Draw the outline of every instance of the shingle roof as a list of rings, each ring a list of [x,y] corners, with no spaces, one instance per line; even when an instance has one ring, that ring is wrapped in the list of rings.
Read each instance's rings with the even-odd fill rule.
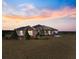
[[[37,24],[39,25],[31,26],[33,27],[29,26],[21,27],[14,29],[17,30],[42,30],[40,29],[49,30],[58,30],[51,27],[43,25]]]
[[[50,30],[58,30],[51,27],[43,25],[38,25],[40,24],[33,26],[33,28],[39,29]]]
[[[26,27],[21,27],[14,29],[17,30],[32,30],[33,28],[29,26],[24,26]]]

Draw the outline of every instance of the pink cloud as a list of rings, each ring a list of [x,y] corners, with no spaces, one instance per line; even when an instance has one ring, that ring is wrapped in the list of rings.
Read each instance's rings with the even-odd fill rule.
[[[18,16],[22,17],[20,16],[25,17],[30,17],[28,16],[34,17],[32,16],[36,17],[35,16],[41,17],[39,16],[47,18],[49,17],[50,18],[57,18],[67,16],[74,17],[76,14],[76,9],[75,8],[65,7],[57,10],[45,9],[41,9],[41,10],[31,3],[29,4],[24,3],[17,6],[15,6],[19,8],[18,12],[16,9],[17,8],[14,8],[5,2],[4,4],[3,2],[3,15],[8,15],[6,16],[11,15]],[[6,4],[5,5],[5,3],[6,3]]]
[[[23,7],[25,6],[25,5],[26,4],[22,5],[19,6],[23,8],[20,8],[20,11],[15,10],[10,8],[9,6],[8,9],[6,7],[5,13],[3,10],[4,13],[3,16],[3,28],[6,29],[13,29],[17,27],[26,25],[26,23],[31,24],[34,22],[35,24],[35,22],[38,23],[39,23],[40,20],[42,23],[42,21],[46,22],[46,20],[50,21],[56,19],[54,20],[58,19],[57,20],[60,18],[67,17],[73,17],[71,18],[76,17],[76,9],[74,8],[65,7],[61,9],[57,10],[45,9],[41,9],[41,10],[35,7],[34,5],[30,4],[26,5],[26,7],[28,8]],[[64,29],[69,30],[71,30],[75,28],[75,26],[74,25],[76,24],[71,24],[68,28],[67,26],[67,24],[65,28],[62,27],[64,27],[62,24],[61,28],[59,25],[56,25],[56,22],[55,25],[56,26],[58,26],[56,27],[62,30],[66,30]],[[9,10],[13,10],[11,11],[6,11],[9,9]],[[8,14],[4,15],[6,12]]]

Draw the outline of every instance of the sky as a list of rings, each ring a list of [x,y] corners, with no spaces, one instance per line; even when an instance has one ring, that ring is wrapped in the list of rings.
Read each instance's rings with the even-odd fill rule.
[[[3,9],[2,7],[2,18],[3,16],[2,21],[2,29],[5,30],[12,30],[16,28],[29,25],[32,26],[39,24],[48,26],[58,29],[60,31],[76,31],[76,0],[3,0],[2,5]]]

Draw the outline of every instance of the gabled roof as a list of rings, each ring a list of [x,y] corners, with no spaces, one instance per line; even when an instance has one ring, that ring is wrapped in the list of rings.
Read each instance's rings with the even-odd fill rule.
[[[36,29],[34,30],[39,30],[43,29],[43,26],[38,24],[39,25],[32,26],[32,28]]]
[[[43,25],[38,25],[40,24],[33,26],[33,28],[39,29],[50,30],[58,30],[51,27]]]
[[[46,30],[58,30],[51,27],[43,25],[37,24],[39,25],[31,26],[33,27],[29,26],[21,27],[14,29],[17,30],[43,30],[41,29]]]
[[[39,24],[34,26],[32,27],[35,28],[36,28],[44,26]]]
[[[14,29],[17,30],[32,30],[34,29],[30,26],[24,26],[26,27],[21,27]]]

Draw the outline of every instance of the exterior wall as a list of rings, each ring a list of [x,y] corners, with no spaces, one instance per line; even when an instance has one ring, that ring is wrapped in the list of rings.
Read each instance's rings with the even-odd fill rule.
[[[21,37],[22,36],[24,35],[24,34],[22,30],[20,32]]]
[[[44,35],[49,35],[49,31],[48,30],[44,30]]]
[[[17,36],[18,34],[18,39],[21,40],[25,40],[25,30],[16,30]]]
[[[28,35],[33,36],[33,30],[31,30],[27,32],[30,34]]]
[[[47,35],[46,29],[44,32],[44,35]]]
[[[51,35],[51,31],[48,31],[48,35]]]
[[[49,31],[48,32],[49,35],[54,35],[54,31],[51,30]]]
[[[52,31],[52,35],[54,35],[54,31]]]
[[[17,30],[16,32],[18,36],[24,36],[24,34],[23,30]]]
[[[37,33],[38,33],[37,30],[33,30],[33,37],[36,37]]]
[[[45,30],[44,33],[46,35],[54,35],[55,32],[58,33],[57,31],[49,30]]]
[[[58,35],[58,31],[54,31],[56,35],[57,33]]]

